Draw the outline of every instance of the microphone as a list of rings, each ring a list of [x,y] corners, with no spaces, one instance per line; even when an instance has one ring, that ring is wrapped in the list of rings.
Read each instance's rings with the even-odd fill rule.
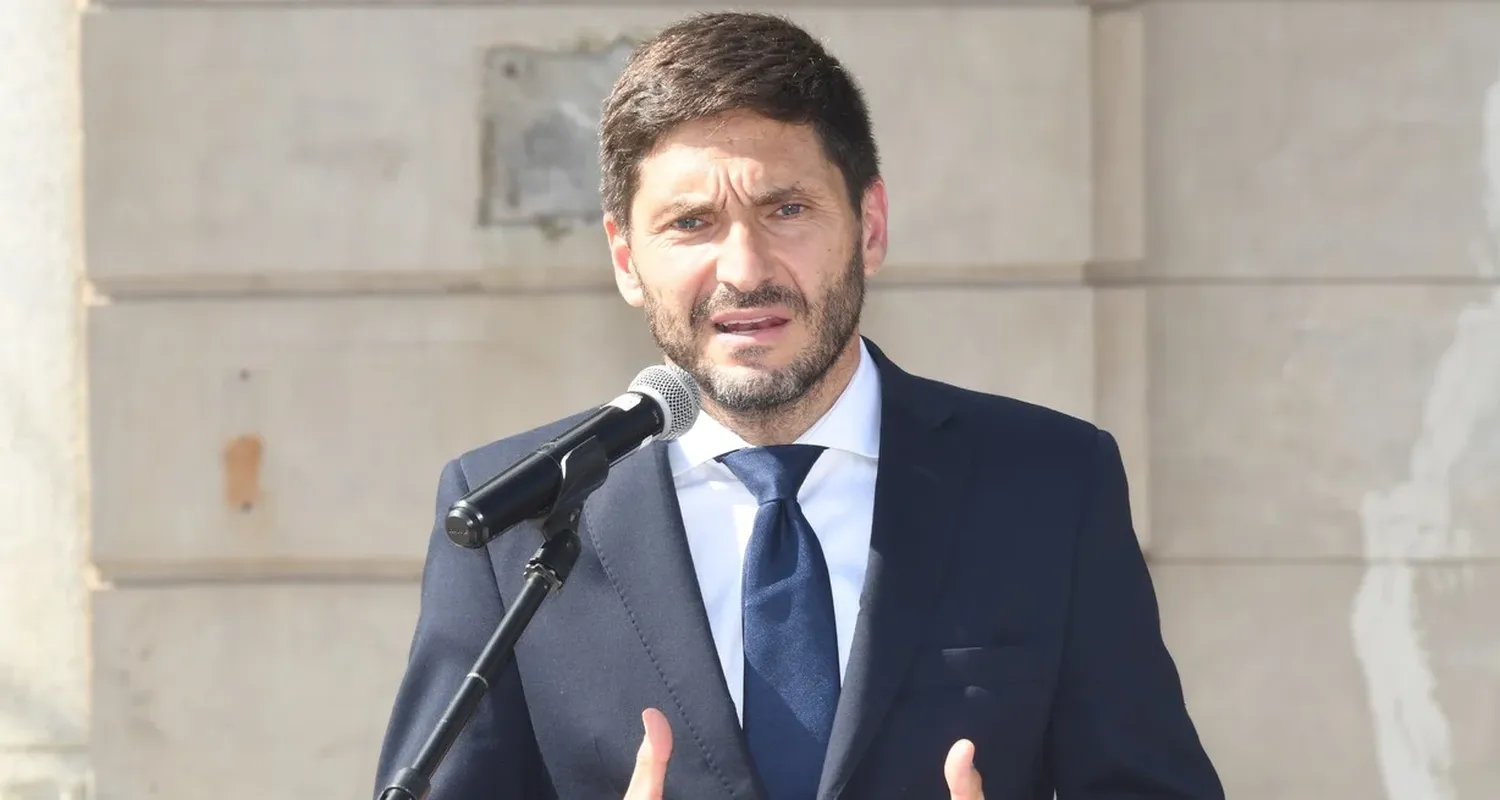
[[[592,412],[586,418],[454,503],[446,514],[445,531],[453,543],[471,549],[480,548],[521,522],[548,513],[564,489],[563,459],[591,439],[595,439],[610,467],[654,441],[672,441],[691,429],[700,411],[699,389],[687,372],[674,365],[653,365],[641,371],[623,394]]]

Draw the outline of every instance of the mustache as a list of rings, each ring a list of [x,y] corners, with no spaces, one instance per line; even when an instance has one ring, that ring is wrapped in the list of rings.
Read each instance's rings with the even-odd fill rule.
[[[690,314],[690,321],[694,326],[707,323],[712,316],[723,311],[778,305],[784,306],[800,315],[805,315],[809,307],[806,298],[799,292],[786,286],[768,284],[747,292],[741,292],[731,287],[724,286],[718,291],[696,303]]]

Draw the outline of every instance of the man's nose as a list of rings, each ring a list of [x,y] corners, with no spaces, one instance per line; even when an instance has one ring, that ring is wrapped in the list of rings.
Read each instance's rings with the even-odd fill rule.
[[[717,257],[716,276],[719,282],[742,292],[751,292],[771,279],[770,260],[766,256],[761,238],[751,225],[736,224],[729,227]]]

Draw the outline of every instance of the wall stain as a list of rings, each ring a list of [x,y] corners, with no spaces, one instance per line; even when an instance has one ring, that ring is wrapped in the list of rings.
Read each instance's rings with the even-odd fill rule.
[[[225,499],[230,508],[247,513],[251,511],[260,500],[260,476],[264,450],[263,440],[257,434],[246,434],[230,440],[223,449],[223,460]]]

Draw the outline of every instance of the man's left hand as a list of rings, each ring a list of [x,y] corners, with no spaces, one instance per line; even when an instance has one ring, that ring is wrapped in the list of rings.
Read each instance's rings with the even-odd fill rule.
[[[966,739],[957,741],[949,752],[944,767],[944,772],[949,789],[951,800],[983,800],[981,777],[973,763],[975,749],[973,743]]]

